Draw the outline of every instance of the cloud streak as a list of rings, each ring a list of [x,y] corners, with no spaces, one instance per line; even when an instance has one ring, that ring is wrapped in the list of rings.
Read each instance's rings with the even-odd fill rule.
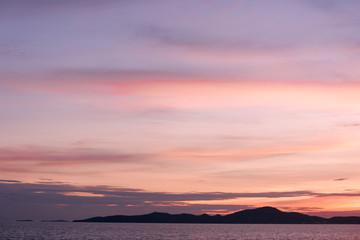
[[[357,93],[360,86],[357,82],[348,83],[336,82],[331,83],[317,82],[301,82],[277,81],[273,80],[253,82],[248,80],[237,81],[233,80],[216,80],[192,79],[185,73],[172,75],[168,72],[147,71],[109,71],[105,70],[83,71],[76,71],[72,70],[63,74],[69,74],[69,84],[63,85],[60,79],[50,82],[40,82],[35,85],[29,86],[17,83],[8,83],[13,87],[24,91],[51,94],[67,97],[70,93],[76,102],[78,94],[87,96],[96,102],[95,96],[112,96],[125,97],[123,107],[127,110],[132,105],[134,109],[153,108],[192,109],[199,109],[259,107],[279,108],[305,110],[343,110],[352,111],[358,108],[359,97]],[[114,102],[107,102],[105,97],[104,104],[112,106]],[[121,102],[117,103],[118,109],[122,107]],[[84,78],[80,81],[75,80],[80,78]]]
[[[166,29],[155,26],[148,26],[139,28],[136,36],[142,39],[146,38],[150,40],[154,40],[161,44],[166,45],[172,47],[176,47],[189,50],[190,51],[211,51],[220,52],[224,53],[224,51],[229,52],[236,52],[240,54],[255,53],[277,52],[280,50],[289,50],[293,48],[289,45],[283,44],[277,44],[275,43],[271,44],[265,41],[261,42],[262,41],[257,42],[253,40],[244,38],[242,39],[225,39],[218,38],[211,36],[197,35],[193,33],[189,32],[185,32],[175,31],[171,29]]]
[[[13,180],[8,180],[0,179],[0,182],[7,183],[21,183],[21,181]]]
[[[95,10],[99,8],[107,8],[110,6],[118,4],[127,4],[135,1],[124,0],[116,1],[112,0],[108,0],[104,2],[96,0],[88,0],[90,1],[83,0],[79,0],[75,2],[67,0],[50,2],[45,0],[34,0],[31,4],[27,1],[21,0],[5,0],[1,2],[1,9],[0,13],[4,14],[15,13],[19,14],[20,12],[23,16],[33,16],[36,14],[48,14],[55,11],[56,12],[73,11],[77,11],[86,9],[87,11],[91,10]]]
[[[22,148],[1,148],[0,151],[0,162],[19,161],[17,162],[32,161],[39,162],[42,164],[56,164],[87,163],[96,162],[101,161],[102,163],[109,162],[107,163],[116,162],[129,162],[142,161],[150,157],[149,155],[135,154],[112,154],[108,152],[103,151],[99,151],[95,149],[81,148],[75,148],[64,150],[60,150],[49,148],[44,148],[36,146],[26,146]]]

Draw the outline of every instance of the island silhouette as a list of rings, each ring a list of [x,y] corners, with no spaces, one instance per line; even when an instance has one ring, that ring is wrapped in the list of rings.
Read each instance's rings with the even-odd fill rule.
[[[75,220],[72,222],[117,222],[140,223],[225,223],[248,224],[360,224],[360,217],[350,216],[352,217],[339,217],[325,218],[316,216],[312,216],[296,212],[285,212],[273,207],[262,207],[260,208],[243,210],[231,214],[223,215],[207,215],[209,214],[196,215],[184,213],[180,214],[174,214],[155,212],[149,214],[128,216],[129,215],[117,215],[101,217],[96,217],[80,220]]]

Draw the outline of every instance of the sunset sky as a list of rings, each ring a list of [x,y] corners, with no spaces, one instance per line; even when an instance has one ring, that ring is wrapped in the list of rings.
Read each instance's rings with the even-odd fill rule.
[[[81,219],[89,217],[122,214],[143,214],[157,211],[173,213],[224,214],[244,209],[266,206],[273,206],[285,211],[295,211],[322,216],[360,215],[360,0],[147,0],[0,0],[0,220],[31,219]]]

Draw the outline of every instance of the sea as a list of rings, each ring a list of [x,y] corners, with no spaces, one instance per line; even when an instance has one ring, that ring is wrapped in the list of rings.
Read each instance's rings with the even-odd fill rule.
[[[180,240],[186,239],[197,240],[207,239],[226,240],[313,240],[351,240],[360,239],[360,225],[345,225],[291,224],[177,224],[145,223],[77,223],[67,222],[63,223],[47,222],[15,222],[13,223],[0,223],[0,239],[13,240],[48,240],[118,240],[159,240],[163,239]]]

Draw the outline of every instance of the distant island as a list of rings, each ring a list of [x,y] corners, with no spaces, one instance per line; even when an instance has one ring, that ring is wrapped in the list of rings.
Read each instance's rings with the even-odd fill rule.
[[[95,217],[82,220],[75,220],[72,222],[117,222],[140,223],[222,223],[245,224],[360,224],[360,217],[340,217],[324,218],[316,216],[312,216],[296,212],[284,212],[272,207],[260,207],[262,208],[251,209],[240,211],[226,215],[216,215],[212,216],[207,214],[197,215],[182,213],[184,214],[174,214],[155,212],[149,214],[129,216],[125,215],[118,215],[102,217]]]

